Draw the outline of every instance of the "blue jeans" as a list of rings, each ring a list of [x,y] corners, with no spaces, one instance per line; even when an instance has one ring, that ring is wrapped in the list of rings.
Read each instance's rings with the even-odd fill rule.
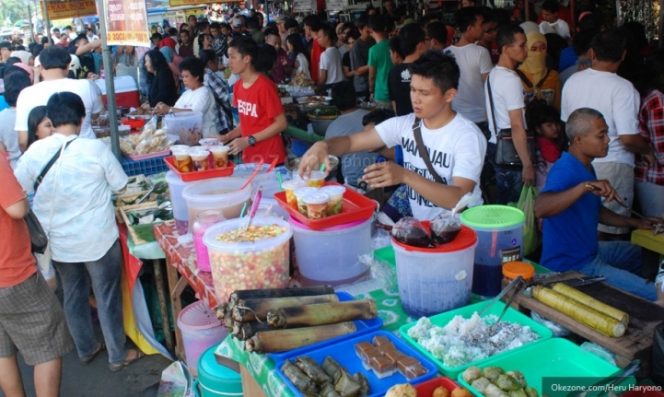
[[[643,298],[652,301],[657,300],[656,293],[655,284],[646,280],[638,275],[641,267],[641,248],[628,242],[617,242],[600,242],[597,256],[589,263],[581,267],[579,271],[585,274],[595,276],[604,276],[609,284]]]
[[[121,289],[122,257],[119,240],[115,243],[103,257],[96,261],[80,263],[65,263],[53,261],[56,269],[60,275],[64,294],[64,308],[66,320],[80,358],[91,356],[98,344],[95,336],[88,299],[91,281],[93,290],[96,300],[97,310],[102,332],[108,353],[110,363],[118,363],[123,361],[126,355],[125,344],[126,340],[123,324]]]

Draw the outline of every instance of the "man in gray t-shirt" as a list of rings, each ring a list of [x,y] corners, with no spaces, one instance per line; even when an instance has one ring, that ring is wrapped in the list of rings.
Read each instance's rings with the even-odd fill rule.
[[[355,92],[361,97],[368,96],[369,92],[368,75],[368,55],[369,49],[376,43],[370,35],[370,31],[366,20],[362,20],[357,23],[358,29],[360,32],[360,38],[356,40],[350,52],[351,69],[353,70],[354,76],[353,81]]]

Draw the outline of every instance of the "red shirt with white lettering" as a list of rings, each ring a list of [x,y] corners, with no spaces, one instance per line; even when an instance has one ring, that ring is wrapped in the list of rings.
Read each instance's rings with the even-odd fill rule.
[[[260,74],[258,78],[250,87],[246,88],[241,80],[234,85],[234,105],[238,110],[243,138],[262,131],[272,124],[278,116],[284,112],[282,104],[275,85],[266,75]],[[255,163],[261,160],[269,164],[277,157],[277,164],[284,164],[286,157],[286,150],[280,133],[258,143],[254,146],[249,146],[243,152],[243,163]]]

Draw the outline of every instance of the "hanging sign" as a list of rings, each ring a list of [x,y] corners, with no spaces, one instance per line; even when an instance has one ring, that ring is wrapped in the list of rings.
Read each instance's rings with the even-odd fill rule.
[[[47,1],[46,3],[49,19],[53,20],[60,19],[67,19],[77,17],[89,16],[98,14],[95,0],[68,0],[66,1]],[[42,1],[42,15],[46,15],[43,9],[44,5]]]
[[[107,25],[107,42],[109,46],[114,45],[128,45],[144,47],[150,47],[150,33],[148,29],[148,19],[144,0],[104,0],[106,15],[105,22]]]

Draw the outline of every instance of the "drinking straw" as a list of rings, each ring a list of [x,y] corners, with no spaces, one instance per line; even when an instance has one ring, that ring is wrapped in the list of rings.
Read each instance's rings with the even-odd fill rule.
[[[319,168],[319,169],[321,172],[325,171],[325,165],[326,164],[322,163]]]
[[[240,218],[244,217],[248,205],[246,201],[243,205],[242,210],[241,208]]]
[[[283,186],[282,188],[283,183],[283,179],[280,172],[277,172],[276,174],[277,182],[278,180],[280,190],[283,190]]]

